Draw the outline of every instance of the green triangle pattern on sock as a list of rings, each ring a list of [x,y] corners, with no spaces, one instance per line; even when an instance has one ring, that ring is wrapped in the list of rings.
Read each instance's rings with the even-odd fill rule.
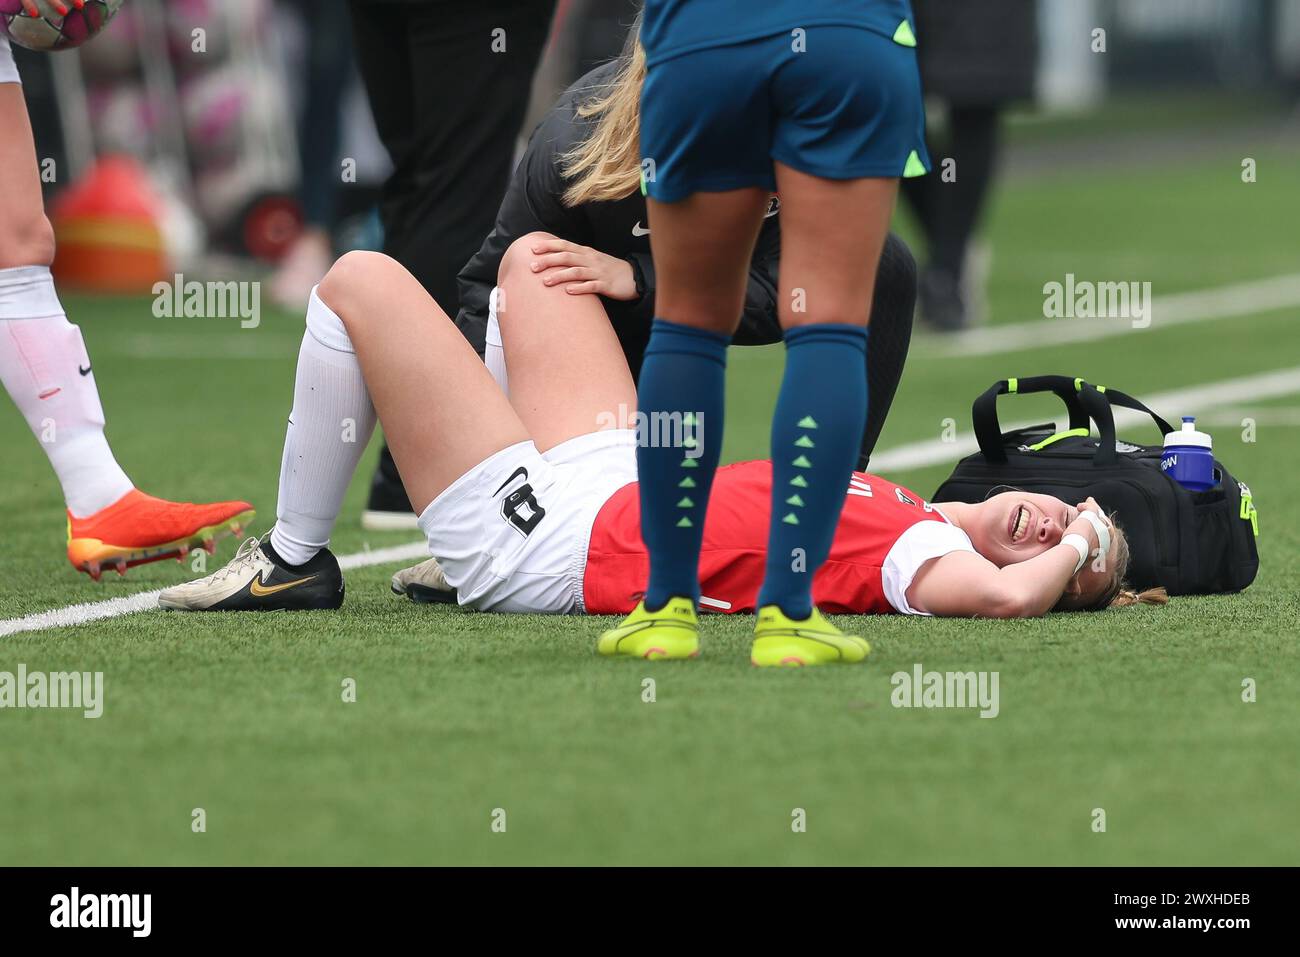
[[[914,33],[908,21],[901,21],[892,38],[895,43],[907,47],[915,47],[917,43]]]
[[[801,476],[797,475],[790,480],[789,484],[801,488],[805,488],[809,487],[809,483]]]
[[[786,504],[802,507],[806,504],[798,494],[793,494],[785,500]]]
[[[693,508],[694,504],[692,500],[689,496],[685,496],[677,503],[677,507],[682,508]]]
[[[813,417],[809,415],[805,415],[797,424],[798,427],[806,429],[817,429],[818,425]]]
[[[799,523],[798,518],[792,513],[788,513],[781,521],[786,524],[798,525]]]
[[[792,463],[795,467],[802,468],[811,468],[812,464],[805,456],[801,454]]]
[[[695,488],[697,483],[689,476],[685,476],[682,481],[678,483],[678,488]]]
[[[694,526],[689,517],[684,516],[677,522],[676,527],[683,528],[689,528]]]
[[[929,172],[922,161],[921,161],[917,151],[913,150],[908,157],[905,166],[903,173],[903,178],[912,178],[925,175]]]
[[[807,435],[802,436],[794,443],[796,447],[805,448],[811,448],[815,447],[815,444]]]

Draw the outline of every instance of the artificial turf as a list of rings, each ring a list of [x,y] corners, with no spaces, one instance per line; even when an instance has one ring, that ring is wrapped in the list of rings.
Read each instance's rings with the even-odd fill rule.
[[[55,710],[0,710],[0,862],[11,864],[350,864],[377,863],[1300,864],[1300,654],[1297,650],[1300,432],[1263,416],[1253,443],[1229,426],[1215,429],[1216,453],[1251,486],[1261,517],[1261,576],[1243,595],[1175,599],[1169,606],[1008,622],[846,618],[874,647],[865,666],[772,672],[748,666],[749,619],[708,617],[703,658],[690,664],[605,661],[593,653],[604,619],[488,615],[401,602],[386,589],[394,565],[351,571],[341,613],[195,616],[154,612],[0,638],[0,670],[103,671],[106,701],[101,719]],[[1299,152],[1289,146],[1243,144],[1169,168],[1074,168],[1001,184],[988,229],[995,255],[988,293],[996,322],[1040,317],[1043,283],[1065,277],[1151,281],[1156,296],[1295,271],[1294,218],[1279,211],[1300,208]],[[270,524],[301,317],[268,312],[257,329],[241,330],[236,320],[154,319],[147,301],[64,297],[71,316],[85,330],[119,459],[144,489],[179,498],[249,497]],[[1052,345],[1052,322],[1016,352],[968,359],[920,336],[880,447],[939,437],[948,417],[968,434],[970,400],[997,377],[1051,372],[1073,373],[1143,395],[1300,365],[1300,330],[1292,307],[1162,329],[1160,324],[1075,347]],[[94,584],[66,566],[58,489],[39,450],[11,405],[0,403],[5,482],[0,487],[0,619],[155,588],[193,576],[186,567],[163,562]],[[726,458],[763,457],[780,350],[732,350]],[[998,671],[1001,713],[892,708],[890,675],[921,663],[926,670]],[[413,533],[362,533],[358,524],[373,448],[349,494],[334,546],[340,554],[411,541]],[[950,469],[942,465],[889,476],[928,496]],[[1228,409],[1160,409],[1166,415],[1295,409],[1287,396]],[[1007,417],[1051,417],[1050,402],[1025,398]],[[1240,156],[1259,158],[1259,182],[1240,182]],[[193,809],[206,811],[206,832],[191,829]],[[1243,680],[1254,679],[1258,700],[1242,701]],[[356,702],[343,701],[344,679],[355,680]],[[1106,831],[1093,830],[1095,808],[1106,810]]]

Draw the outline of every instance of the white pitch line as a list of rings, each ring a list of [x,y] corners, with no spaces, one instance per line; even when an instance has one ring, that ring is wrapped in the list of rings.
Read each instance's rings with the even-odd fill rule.
[[[1040,319],[973,329],[932,340],[918,351],[918,356],[956,358],[1023,351],[1102,339],[1124,334],[1158,331],[1175,325],[1247,315],[1300,305],[1300,272],[1263,279],[1229,284],[1196,291],[1153,297],[1150,306],[1151,324],[1143,330],[1134,328],[1131,320],[1118,318],[1076,319]]]
[[[19,618],[0,621],[0,637],[26,632],[79,625],[94,621],[157,609],[157,599],[163,588],[101,601],[73,605],[32,614]],[[428,542],[422,541],[339,556],[339,566],[345,570],[428,557]]]
[[[425,539],[414,542],[373,550],[368,549],[339,557],[338,561],[342,571],[417,558],[422,560],[429,558],[428,544]]]
[[[1233,428],[1244,428],[1244,419],[1250,418],[1256,426],[1276,426],[1291,427],[1300,426],[1300,407],[1291,406],[1278,408],[1268,407],[1256,409],[1249,405],[1225,409],[1199,416],[1197,420],[1198,425],[1217,426],[1227,426]]]
[[[1231,405],[1300,393],[1300,366],[1157,394],[1142,399],[1148,406],[1176,424],[1179,416],[1205,412]],[[887,474],[945,463],[955,464],[956,460],[977,450],[978,446],[973,434],[968,433],[951,443],[939,439],[924,440],[894,447],[871,457],[869,467],[873,473]],[[1117,429],[1151,422],[1145,414],[1125,409],[1114,409]],[[1004,432],[1032,425],[1034,420],[1024,420],[1001,426]]]

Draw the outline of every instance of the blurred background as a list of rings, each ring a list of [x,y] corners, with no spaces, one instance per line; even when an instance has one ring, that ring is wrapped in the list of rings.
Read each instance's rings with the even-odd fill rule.
[[[17,50],[41,157],[53,160],[46,198],[61,239],[60,288],[139,293],[173,272],[270,275],[272,297],[294,308],[336,254],[350,248],[379,248],[382,242],[375,200],[389,170],[353,60],[347,4],[340,0],[130,0],[99,41],[54,57]],[[921,314],[930,328],[951,331],[985,319],[994,248],[980,238],[987,205],[995,201],[997,180],[1068,166],[1182,160],[1245,127],[1294,142],[1300,122],[1300,0],[1025,0],[968,5],[920,0],[915,4],[935,157],[953,156],[970,171],[947,208],[921,180],[904,197],[911,224],[903,226],[922,261]],[[592,66],[615,55],[638,5],[634,0],[559,0],[521,135],[526,135],[559,91]],[[120,231],[90,229],[98,218],[134,215],[158,236],[149,252],[122,247]]]

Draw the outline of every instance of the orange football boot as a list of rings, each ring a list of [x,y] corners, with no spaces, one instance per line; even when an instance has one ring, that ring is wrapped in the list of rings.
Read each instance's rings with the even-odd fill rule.
[[[68,557],[71,564],[98,581],[104,568],[112,566],[122,575],[128,567],[170,558],[182,561],[193,548],[202,547],[211,553],[215,551],[216,541],[229,535],[240,536],[256,513],[249,503],[237,501],[206,504],[178,503],[160,499],[133,489],[119,500],[88,517],[78,518],[68,513]]]

